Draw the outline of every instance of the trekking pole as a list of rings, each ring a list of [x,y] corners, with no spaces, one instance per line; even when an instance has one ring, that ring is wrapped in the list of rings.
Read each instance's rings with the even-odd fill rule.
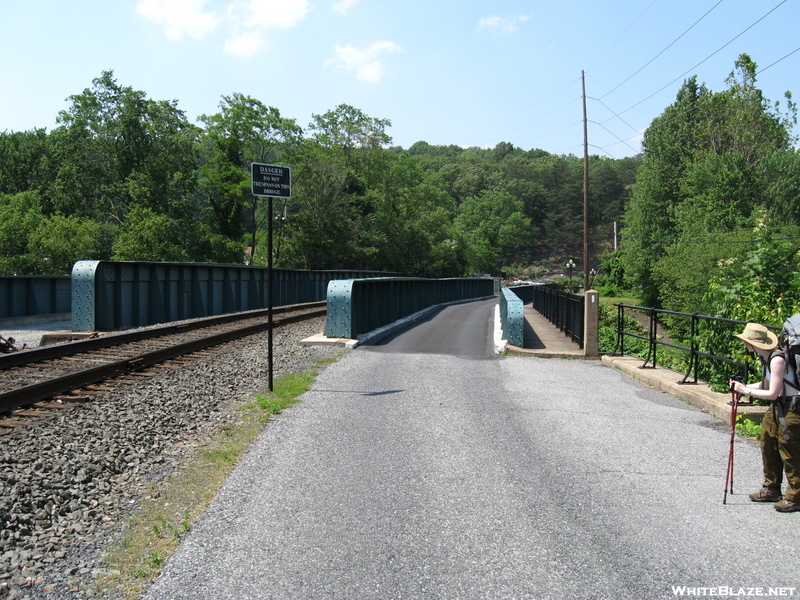
[[[725,492],[723,500],[723,504],[726,504],[728,491],[729,481],[730,483],[730,493],[733,494],[733,479],[734,457],[734,446],[735,430],[738,408],[739,394],[732,389],[731,390],[732,397],[731,404],[731,430],[730,445],[725,484]]]

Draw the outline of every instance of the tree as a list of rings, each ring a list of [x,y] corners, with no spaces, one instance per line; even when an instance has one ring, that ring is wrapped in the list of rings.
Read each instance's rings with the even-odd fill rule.
[[[196,188],[196,165],[195,142],[199,130],[188,123],[183,112],[178,110],[175,102],[148,100],[144,92],[118,85],[111,71],[106,71],[81,93],[70,97],[71,106],[58,114],[59,126],[50,134],[51,156],[48,168],[53,174],[53,180],[41,190],[47,202],[46,211],[92,218],[102,221],[124,222],[127,210],[135,206],[143,206],[175,218],[190,218],[192,214],[190,202]]]
[[[735,62],[735,70],[725,79],[729,87],[725,92],[713,95],[712,102],[702,109],[707,116],[700,129],[699,147],[701,152],[720,155],[726,153],[741,157],[746,164],[753,165],[772,150],[789,148],[792,140],[791,129],[796,122],[796,108],[789,93],[785,94],[787,105],[785,115],[781,110],[780,103],[770,104],[756,86],[757,65],[748,54],[741,54]]]
[[[355,206],[350,203],[347,172],[341,168],[341,164],[330,159],[330,153],[314,141],[307,140],[296,170],[297,174],[293,184],[293,213],[281,226],[286,240],[282,265],[303,268],[328,269],[353,267],[352,261],[358,254],[358,239],[361,232],[361,225]]]
[[[463,202],[466,198],[476,196],[494,187],[498,183],[497,170],[496,166],[465,160],[469,155],[460,154],[457,161],[443,165],[440,171],[443,177],[446,191],[459,203]]]
[[[181,243],[181,227],[180,223],[166,215],[156,213],[147,207],[137,207],[131,210],[113,246],[112,260],[181,262],[189,260],[189,255]]]
[[[798,243],[774,238],[766,215],[762,212],[757,219],[756,227],[747,234],[751,241],[740,258],[734,258],[723,261],[710,279],[706,299],[711,314],[727,319],[749,321],[777,326],[796,312],[800,299],[800,280],[796,266],[798,262]],[[716,321],[705,321],[700,332],[700,342],[708,352],[721,356],[735,356],[741,353],[741,344],[732,336],[731,328],[724,323]],[[702,378],[723,387],[730,375],[730,371],[718,362],[700,363],[705,372],[701,373]]]
[[[107,238],[100,223],[92,220],[73,216],[43,215],[41,202],[38,192],[29,191],[13,195],[0,196],[0,273],[21,275],[54,274],[69,274],[75,261],[102,258],[103,244]]]
[[[281,227],[285,239],[284,264],[309,268],[383,268],[380,262],[381,246],[385,244],[385,233],[377,226],[379,206],[383,204],[382,184],[393,157],[382,148],[392,141],[384,129],[390,125],[389,120],[372,118],[352,106],[341,105],[321,115],[314,115],[308,129],[313,133],[295,156],[296,166],[293,184],[293,198],[285,213],[288,217]]]
[[[80,260],[89,260],[98,259],[102,241],[102,225],[98,222],[90,219],[74,216],[65,217],[57,214],[49,217],[40,224],[28,239],[28,254],[30,258],[31,272],[42,274],[70,274],[74,263]]]
[[[741,255],[734,245],[719,246],[708,252],[696,253],[674,246],[695,244],[710,232],[731,242],[735,231],[752,225],[764,206],[766,178],[760,174],[762,161],[774,159],[774,153],[788,151],[791,139],[788,128],[794,120],[794,108],[789,100],[788,116],[766,102],[755,84],[756,64],[744,53],[735,63],[738,74],[732,73],[728,80],[729,88],[722,93],[713,93],[691,79],[680,90],[677,101],[652,123],[644,138],[645,156],[625,214],[622,260],[628,283],[638,290],[646,303],[680,311],[693,311],[703,304],[702,295],[719,259]]]
[[[49,144],[45,129],[22,132],[0,133],[0,193],[7,194],[14,194],[39,189],[47,177],[47,172]]]
[[[107,70],[80,94],[72,95],[53,132],[0,133],[0,192],[14,199],[3,199],[8,252],[0,262],[10,272],[40,272],[45,261],[59,251],[48,235],[84,238],[90,221],[98,224],[97,243],[62,252],[84,256],[239,262],[249,244],[253,265],[268,262],[264,246],[266,223],[272,223],[277,237],[273,255],[277,265],[313,268],[364,268],[443,276],[496,269],[497,261],[514,262],[576,253],[582,242],[582,163],[574,156],[553,156],[542,150],[524,151],[505,141],[492,148],[435,146],[420,140],[407,151],[390,146],[389,119],[371,117],[347,103],[311,118],[307,140],[299,126],[259,100],[238,93],[222,97],[217,113],[200,117],[203,128],[190,125],[176,103],[150,100],[144,92],[119,84]],[[631,169],[592,156],[591,227],[605,239],[627,196]],[[250,169],[253,162],[291,165],[294,194],[269,211],[263,197],[251,195]],[[769,188],[776,211],[792,213],[792,185]],[[696,180],[711,179],[718,164],[709,160],[706,170],[696,169]],[[40,251],[32,251],[26,243],[35,236],[42,242]],[[793,172],[791,162],[774,157],[774,164]],[[763,184],[769,176],[756,170],[754,176]],[[711,191],[699,197],[706,203],[715,200]],[[35,192],[34,196],[16,197],[22,192]]]
[[[201,168],[212,212],[215,231],[232,239],[238,239],[246,226],[250,234],[250,249],[255,254],[259,231],[272,215],[267,215],[263,207],[263,197],[252,195],[250,187],[251,179],[250,171],[252,163],[273,163],[292,156],[302,140],[302,130],[293,119],[282,118],[277,108],[268,107],[258,100],[235,92],[232,96],[223,96],[219,106],[220,111],[212,115],[203,115],[199,118],[205,125],[203,144],[207,161]]]
[[[536,180],[540,182],[545,190],[544,203],[540,210],[541,220],[536,223],[538,227],[536,232],[541,240],[541,248],[549,255],[564,256],[576,251],[582,246],[583,230],[583,161],[573,156],[559,157],[551,155],[535,161],[534,166]]]
[[[374,209],[371,222],[373,244],[377,250],[375,259],[380,267],[395,272],[425,275],[461,275],[457,260],[447,264],[442,261],[443,253],[449,246],[448,233],[453,217],[455,204],[444,192],[427,181],[419,161],[409,155],[391,156],[386,162],[382,185],[371,191],[372,196],[371,205]]]
[[[334,109],[321,115],[314,114],[308,128],[312,132],[312,138],[321,146],[341,154],[345,170],[352,170],[355,175],[366,178],[367,185],[375,184],[375,173],[371,168],[376,160],[381,156],[381,149],[391,143],[392,138],[386,133],[386,128],[392,125],[390,120],[370,117],[357,108],[342,103]]]
[[[44,222],[45,217],[42,213],[41,200],[38,193],[30,191],[12,195],[0,195],[0,273],[7,275],[19,274],[21,275],[34,274],[31,258],[28,254],[29,240],[38,227]]]
[[[513,254],[515,246],[528,244],[530,240],[530,222],[522,213],[522,203],[505,191],[483,192],[480,196],[468,198],[459,208],[454,224],[455,231],[466,243],[466,255],[468,271],[497,273],[498,261],[507,261]]]
[[[800,151],[788,149],[790,150],[777,150],[766,155],[757,166],[757,176],[763,184],[763,197],[765,205],[775,223],[800,223]]]
[[[659,282],[654,271],[654,265],[663,255],[671,239],[676,236],[672,208],[680,202],[683,175],[692,157],[692,150],[695,146],[697,107],[709,93],[705,88],[698,85],[695,78],[690,78],[679,90],[676,101],[651,123],[643,138],[644,159],[632,189],[632,195],[624,214],[623,247],[621,257],[627,285],[639,291],[642,301],[648,305],[657,305]]]

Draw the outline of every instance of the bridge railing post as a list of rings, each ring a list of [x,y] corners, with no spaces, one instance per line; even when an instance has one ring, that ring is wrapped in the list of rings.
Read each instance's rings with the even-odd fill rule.
[[[583,341],[584,355],[587,357],[597,357],[599,353],[599,294],[596,290],[588,290],[585,292],[584,315],[584,328]]]

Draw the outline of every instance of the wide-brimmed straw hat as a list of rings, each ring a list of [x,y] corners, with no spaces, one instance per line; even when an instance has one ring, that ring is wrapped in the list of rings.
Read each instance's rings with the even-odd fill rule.
[[[757,348],[768,350],[775,348],[778,344],[778,340],[777,336],[763,325],[755,323],[748,323],[742,334],[735,334],[734,336],[751,345]]]

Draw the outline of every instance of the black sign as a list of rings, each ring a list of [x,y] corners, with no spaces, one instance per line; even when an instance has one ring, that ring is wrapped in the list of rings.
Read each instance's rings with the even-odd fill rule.
[[[253,163],[252,166],[252,195],[269,196],[285,198],[291,198],[291,171],[290,167]]]

